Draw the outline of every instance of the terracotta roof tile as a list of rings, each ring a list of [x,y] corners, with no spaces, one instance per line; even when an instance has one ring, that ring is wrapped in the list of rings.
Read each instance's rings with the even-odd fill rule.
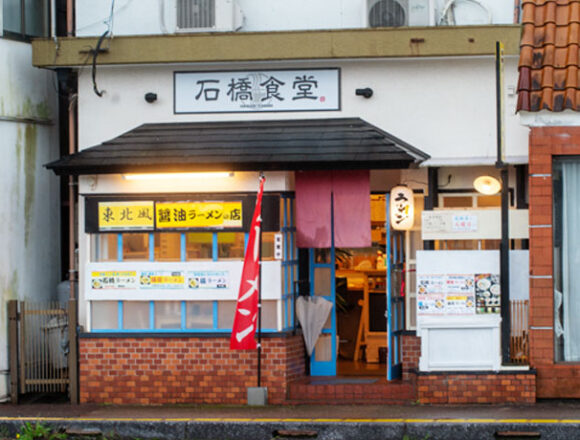
[[[559,111],[570,109],[580,112],[580,0],[522,0],[522,33],[520,49],[517,110],[538,111],[544,110]]]

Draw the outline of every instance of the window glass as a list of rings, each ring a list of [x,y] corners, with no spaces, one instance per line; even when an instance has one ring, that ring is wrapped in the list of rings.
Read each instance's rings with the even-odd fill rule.
[[[197,301],[195,302],[187,302],[186,307],[186,327],[189,329],[213,329],[213,302],[209,301]]]
[[[277,306],[279,301],[273,300],[263,300],[262,303],[262,324],[261,322],[262,329],[277,329],[278,315],[278,310]]]
[[[145,261],[149,260],[149,233],[122,233],[123,247],[123,260],[138,260]]]
[[[155,310],[155,329],[181,329],[181,301],[156,301],[154,306]]]
[[[480,207],[501,207],[501,195],[478,195],[477,200],[477,206]]]
[[[210,232],[199,233],[195,232],[193,233],[186,233],[186,260],[212,260],[213,234]]]
[[[118,234],[114,233],[110,234],[94,234],[91,238],[91,261],[99,262],[110,261],[118,261]]]
[[[276,232],[262,232],[261,259],[264,260],[274,260],[275,252],[275,238]]]
[[[45,37],[49,36],[49,21],[50,17],[49,2],[46,0],[3,0],[3,26],[4,36],[13,37],[24,39],[27,37]]]
[[[22,30],[21,27],[21,16],[22,18],[20,0],[3,0],[3,22],[4,30],[20,34]]]
[[[235,301],[218,301],[218,329],[231,329],[233,325],[233,321],[237,302]]]
[[[458,208],[473,207],[473,196],[443,196],[442,199],[443,202],[442,207],[449,208]]]
[[[154,233],[154,240],[155,245],[154,254],[154,261],[181,261],[181,233]]]
[[[218,259],[243,259],[244,257],[245,234],[242,232],[224,232],[222,233],[218,233]]]
[[[123,301],[123,329],[149,329],[149,308],[150,306],[148,301]]]
[[[113,330],[118,329],[118,301],[91,301],[91,314],[92,328],[95,330]]]
[[[553,195],[554,199],[553,214],[553,241],[554,287],[553,296],[555,357],[556,361],[580,362],[580,322],[577,318],[580,312],[580,272],[577,265],[580,260],[580,209],[578,209],[578,201],[580,197],[580,159],[563,159],[555,164],[553,175]]]
[[[33,37],[48,36],[48,7],[46,0],[24,0],[25,10],[25,19],[26,35]]]

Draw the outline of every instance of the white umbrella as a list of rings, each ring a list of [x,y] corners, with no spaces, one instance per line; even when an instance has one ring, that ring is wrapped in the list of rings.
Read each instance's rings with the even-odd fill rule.
[[[301,296],[297,298],[296,307],[296,311],[298,319],[301,325],[306,346],[309,355],[312,355],[315,345],[333,306],[333,303],[321,297],[309,297]]]

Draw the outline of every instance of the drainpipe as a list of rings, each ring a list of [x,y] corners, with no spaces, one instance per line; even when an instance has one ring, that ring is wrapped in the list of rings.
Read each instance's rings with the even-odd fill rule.
[[[67,36],[74,36],[74,9],[73,3],[74,5],[74,0],[67,0],[66,7],[66,22]]]
[[[69,354],[68,359],[69,381],[69,390],[70,402],[73,404],[79,404],[78,361],[78,302],[76,298],[76,288],[78,281],[77,277],[75,236],[75,214],[76,188],[78,181],[76,177],[72,175],[68,177],[69,227],[69,280],[70,284],[69,315],[69,323],[68,327],[69,339]],[[76,132],[76,102],[72,100],[73,94],[69,92],[68,110],[68,140],[69,154],[73,154],[77,151]],[[66,34],[70,37],[74,36],[74,0],[66,0]],[[71,71],[70,75],[73,75],[74,87],[78,95],[78,90],[76,86],[76,73]]]

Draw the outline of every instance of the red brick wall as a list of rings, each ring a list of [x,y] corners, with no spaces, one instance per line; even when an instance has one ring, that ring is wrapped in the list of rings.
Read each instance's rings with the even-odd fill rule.
[[[537,397],[542,398],[560,398],[565,397],[580,398],[580,365],[554,364],[553,303],[552,182],[552,171],[553,155],[580,155],[580,127],[544,127],[531,129],[530,138],[529,161],[530,243],[530,364],[537,369]]]
[[[417,379],[418,400],[422,404],[462,404],[481,403],[485,404],[498,403],[534,403],[536,398],[536,377],[533,373],[517,374],[489,374],[485,373],[479,374],[437,374],[419,375]]]
[[[79,344],[80,364],[80,403],[143,404],[206,403],[221,403],[242,404],[247,402],[247,387],[257,386],[257,360],[256,351],[233,351],[229,349],[229,337],[201,338],[197,337],[143,337],[95,338],[80,338]],[[262,386],[268,386],[268,401],[275,404],[285,402],[287,395],[288,382],[304,376],[304,348],[302,336],[262,338]]]
[[[401,340],[402,354],[402,376],[403,381],[415,380],[415,373],[418,368],[420,355],[421,355],[421,338],[414,335],[403,335]]]

